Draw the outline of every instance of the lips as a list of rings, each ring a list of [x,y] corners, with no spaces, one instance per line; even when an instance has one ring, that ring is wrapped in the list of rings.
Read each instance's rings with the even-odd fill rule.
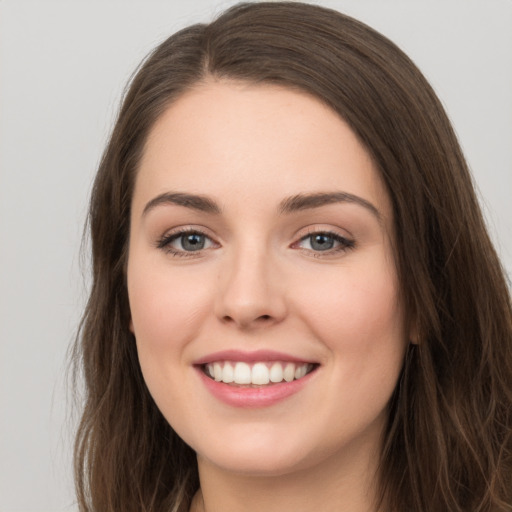
[[[198,371],[205,386],[215,397],[231,406],[244,407],[263,407],[272,405],[300,391],[318,367],[318,363],[286,354],[269,351],[242,352],[238,351],[224,351],[216,353],[195,361],[194,365]]]

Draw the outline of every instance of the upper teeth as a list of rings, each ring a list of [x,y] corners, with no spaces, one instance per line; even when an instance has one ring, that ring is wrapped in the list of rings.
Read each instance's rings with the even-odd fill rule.
[[[284,381],[289,382],[303,377],[312,369],[313,365],[309,363],[277,362],[257,362],[253,364],[249,364],[244,362],[232,362],[227,361],[210,363],[206,365],[206,373],[217,381],[227,383],[232,383],[244,385],[263,385],[271,383],[278,383]]]

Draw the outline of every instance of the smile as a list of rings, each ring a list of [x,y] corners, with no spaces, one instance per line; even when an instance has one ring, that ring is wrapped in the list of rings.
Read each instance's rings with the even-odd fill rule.
[[[311,363],[306,363],[275,361],[262,361],[250,363],[239,361],[217,361],[203,365],[203,370],[206,375],[217,382],[241,386],[264,386],[278,384],[284,382],[290,382],[303,378],[313,370],[315,365]]]
[[[259,408],[273,406],[297,394],[313,380],[321,365],[317,362],[287,354],[274,351],[262,350],[247,352],[236,350],[227,350],[209,355],[195,361],[194,366],[200,379],[207,390],[218,400],[232,407],[247,408]]]

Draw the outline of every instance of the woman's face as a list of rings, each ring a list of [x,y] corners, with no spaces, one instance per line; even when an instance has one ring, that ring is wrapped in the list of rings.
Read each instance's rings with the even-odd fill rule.
[[[144,379],[158,407],[176,432],[198,453],[199,462],[228,471],[262,475],[283,474],[333,461],[370,460],[379,448],[389,400],[397,382],[407,342],[392,247],[392,212],[388,195],[370,157],[344,121],[315,98],[277,86],[211,81],[186,93],[168,108],[151,131],[137,176],[133,198],[127,278],[132,324]]]

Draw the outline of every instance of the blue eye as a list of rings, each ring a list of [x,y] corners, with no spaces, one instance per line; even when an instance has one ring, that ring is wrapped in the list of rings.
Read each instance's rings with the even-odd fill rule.
[[[323,232],[316,232],[318,233],[313,233],[306,236],[301,239],[298,244],[302,249],[304,249],[316,252],[334,252],[343,251],[354,247],[354,241],[345,238],[335,233]]]
[[[190,253],[198,252],[202,250],[207,249],[213,246],[213,241],[208,236],[198,231],[191,230],[187,231],[183,231],[164,236],[163,238],[158,241],[157,248],[165,250],[165,251],[177,256],[186,256]]]
[[[206,242],[206,236],[198,233],[191,233],[185,234],[180,236],[177,240],[179,240],[184,251],[195,251],[203,249]]]
[[[309,237],[312,250],[322,251],[329,250],[334,247],[335,241],[333,237],[322,233],[313,235]]]

